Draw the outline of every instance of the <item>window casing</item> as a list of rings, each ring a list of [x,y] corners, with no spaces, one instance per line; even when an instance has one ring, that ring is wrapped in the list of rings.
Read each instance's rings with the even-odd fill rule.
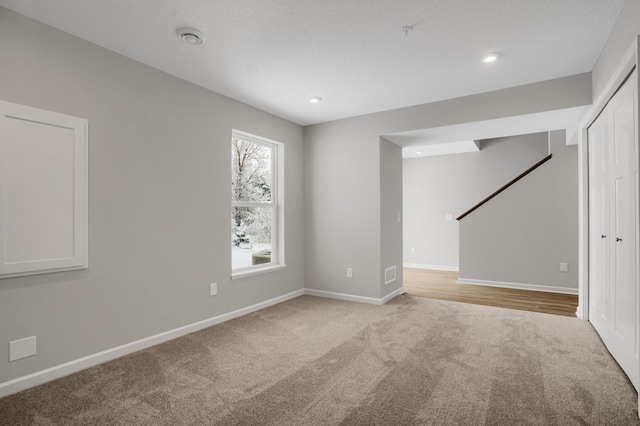
[[[282,164],[283,144],[239,131],[233,131],[231,140],[232,182],[231,237],[232,263],[232,278],[263,272],[284,266],[282,223]]]

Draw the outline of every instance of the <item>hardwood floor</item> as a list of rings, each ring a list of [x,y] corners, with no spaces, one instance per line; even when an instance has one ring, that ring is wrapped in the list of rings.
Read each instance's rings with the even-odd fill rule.
[[[573,295],[482,286],[457,283],[458,273],[454,272],[408,268],[404,268],[404,287],[407,294],[428,298],[500,307],[569,316],[575,316],[578,303],[578,295]]]

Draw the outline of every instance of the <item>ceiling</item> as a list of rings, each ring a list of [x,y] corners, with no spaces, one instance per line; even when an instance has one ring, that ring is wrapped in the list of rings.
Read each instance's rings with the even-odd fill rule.
[[[0,0],[3,6],[178,77],[302,125],[311,124],[511,87],[591,71],[625,0],[135,0]],[[196,28],[204,34],[205,42],[198,47],[178,41],[175,30],[184,26]],[[500,52],[501,58],[492,64],[482,64],[481,57],[490,52]],[[320,104],[310,104],[309,97],[322,97]],[[410,25],[413,29],[406,36],[400,29]]]

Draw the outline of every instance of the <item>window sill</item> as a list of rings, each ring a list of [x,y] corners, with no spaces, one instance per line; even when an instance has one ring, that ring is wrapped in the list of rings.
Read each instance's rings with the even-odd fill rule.
[[[286,268],[286,265],[272,265],[263,267],[247,270],[235,272],[232,272],[231,277],[232,280],[240,279],[252,276],[281,270]]]

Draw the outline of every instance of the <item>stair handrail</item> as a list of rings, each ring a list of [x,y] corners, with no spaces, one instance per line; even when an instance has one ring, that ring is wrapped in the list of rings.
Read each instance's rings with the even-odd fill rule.
[[[487,197],[455,219],[459,221],[477,209],[508,188],[540,166],[552,158],[552,154],[550,154],[544,158],[519,175]]]

